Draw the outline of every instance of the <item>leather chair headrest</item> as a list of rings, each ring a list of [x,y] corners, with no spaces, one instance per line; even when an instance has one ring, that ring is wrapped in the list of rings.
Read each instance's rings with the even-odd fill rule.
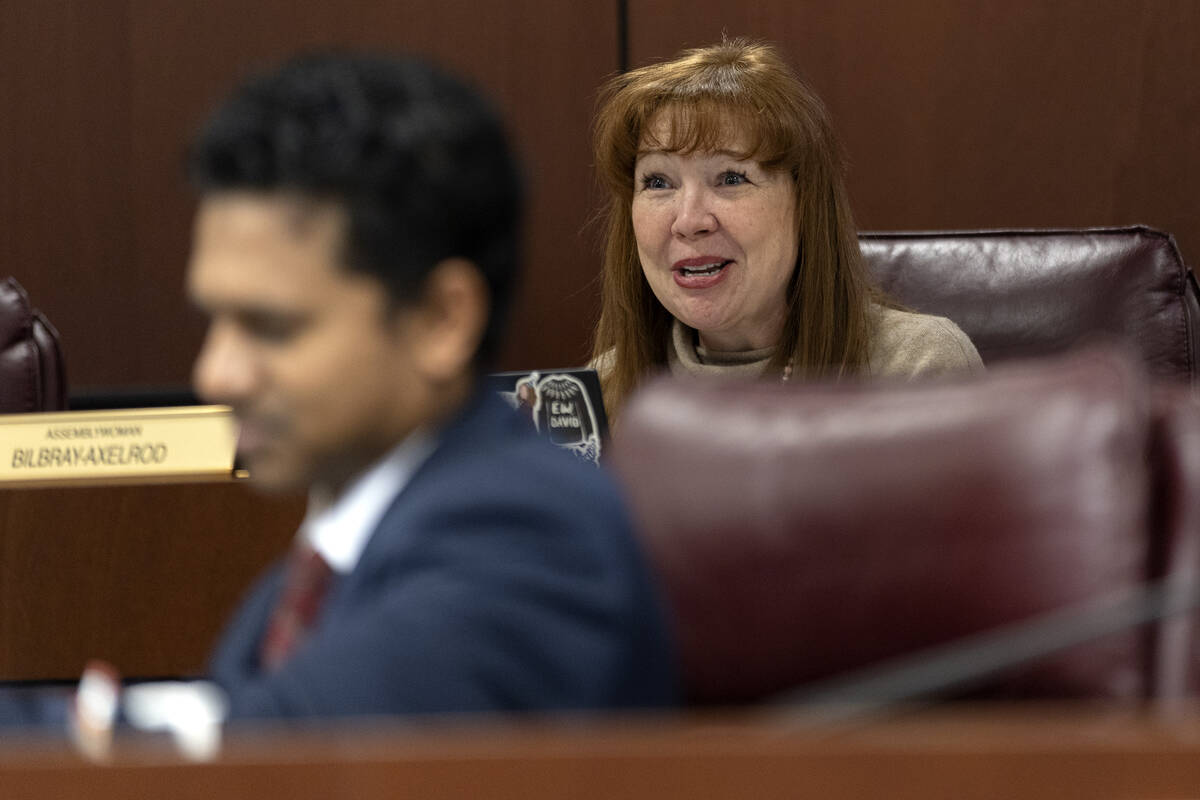
[[[1125,353],[1091,349],[1068,357],[998,367],[979,379],[903,385],[860,383],[810,386],[660,380],[636,395],[624,412],[612,454],[676,621],[687,693],[694,702],[743,702],[1140,583],[1147,578],[1154,546],[1148,528],[1149,483],[1146,460],[1150,402],[1143,370]],[[1137,632],[1088,645],[1009,679],[996,689],[999,694],[1134,697],[1145,691],[1146,640]]]

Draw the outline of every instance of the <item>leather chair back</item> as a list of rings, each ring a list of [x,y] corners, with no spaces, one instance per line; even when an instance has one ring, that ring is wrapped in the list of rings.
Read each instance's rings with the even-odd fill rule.
[[[660,380],[631,399],[612,452],[612,464],[626,489],[647,548],[659,571],[675,622],[688,698],[697,703],[742,703],[1092,599],[1176,570],[1195,548],[1195,508],[1185,508],[1170,549],[1151,522],[1151,399],[1142,368],[1132,356],[1091,349],[1080,354],[998,367],[976,380],[877,387],[852,383],[801,386]],[[1193,647],[1190,621],[1176,622],[1170,637],[1161,625],[1109,636],[992,680],[986,694],[1008,697],[1092,697],[1127,699],[1184,693],[1183,651]]]
[[[67,409],[67,390],[64,361],[57,332],[41,312],[33,308],[25,291],[13,277],[0,279],[0,413],[18,413]]]
[[[1153,436],[1150,462],[1154,467],[1152,524],[1164,534],[1160,541],[1161,553],[1154,554],[1159,574],[1169,572],[1184,581],[1194,581],[1200,570],[1200,495],[1200,397],[1182,385],[1162,385],[1155,387],[1153,398]],[[1164,622],[1161,660],[1152,665],[1160,686],[1177,688],[1187,695],[1200,694],[1200,636],[1192,631],[1197,621],[1188,616]]]
[[[1200,306],[1195,275],[1187,268],[1171,235],[1140,226],[1114,229],[914,233],[867,233],[860,236],[862,251],[886,290],[913,309],[949,317],[969,335],[986,363],[1063,352],[1095,339],[1116,339],[1139,354],[1152,374],[1196,381],[1200,334]]]

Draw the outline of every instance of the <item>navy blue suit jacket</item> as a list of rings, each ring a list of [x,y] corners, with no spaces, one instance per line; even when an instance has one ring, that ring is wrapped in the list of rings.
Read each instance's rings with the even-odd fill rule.
[[[663,706],[676,701],[676,667],[661,607],[616,490],[601,470],[547,443],[493,395],[477,395],[456,421],[442,431],[438,446],[387,510],[354,571],[336,583],[311,634],[276,672],[259,669],[258,647],[281,586],[281,567],[276,567],[255,589],[226,632],[211,665],[211,677],[229,693],[233,717],[279,717]]]

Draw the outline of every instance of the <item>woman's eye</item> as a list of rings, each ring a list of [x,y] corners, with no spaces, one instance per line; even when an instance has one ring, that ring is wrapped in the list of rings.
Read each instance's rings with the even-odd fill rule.
[[[730,186],[740,185],[748,182],[746,173],[734,171],[727,171],[721,174],[719,182],[723,185]]]
[[[671,181],[669,181],[660,174],[656,173],[649,173],[642,176],[642,188],[650,188],[650,190],[655,190],[655,188],[671,188]]]
[[[642,177],[641,182],[643,189],[663,189],[668,187],[668,183],[661,175],[653,174],[649,174]]]

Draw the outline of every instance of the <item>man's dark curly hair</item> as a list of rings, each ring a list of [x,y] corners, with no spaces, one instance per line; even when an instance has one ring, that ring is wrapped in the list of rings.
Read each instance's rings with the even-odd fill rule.
[[[484,364],[494,353],[517,271],[521,216],[521,182],[499,118],[477,92],[439,69],[415,59],[329,53],[304,55],[245,83],[211,117],[189,151],[187,171],[201,194],[229,190],[282,191],[340,204],[348,216],[343,266],[378,278],[397,307],[419,301],[426,277],[441,260],[457,256],[473,262],[482,272],[490,292],[491,315],[476,361]]]

